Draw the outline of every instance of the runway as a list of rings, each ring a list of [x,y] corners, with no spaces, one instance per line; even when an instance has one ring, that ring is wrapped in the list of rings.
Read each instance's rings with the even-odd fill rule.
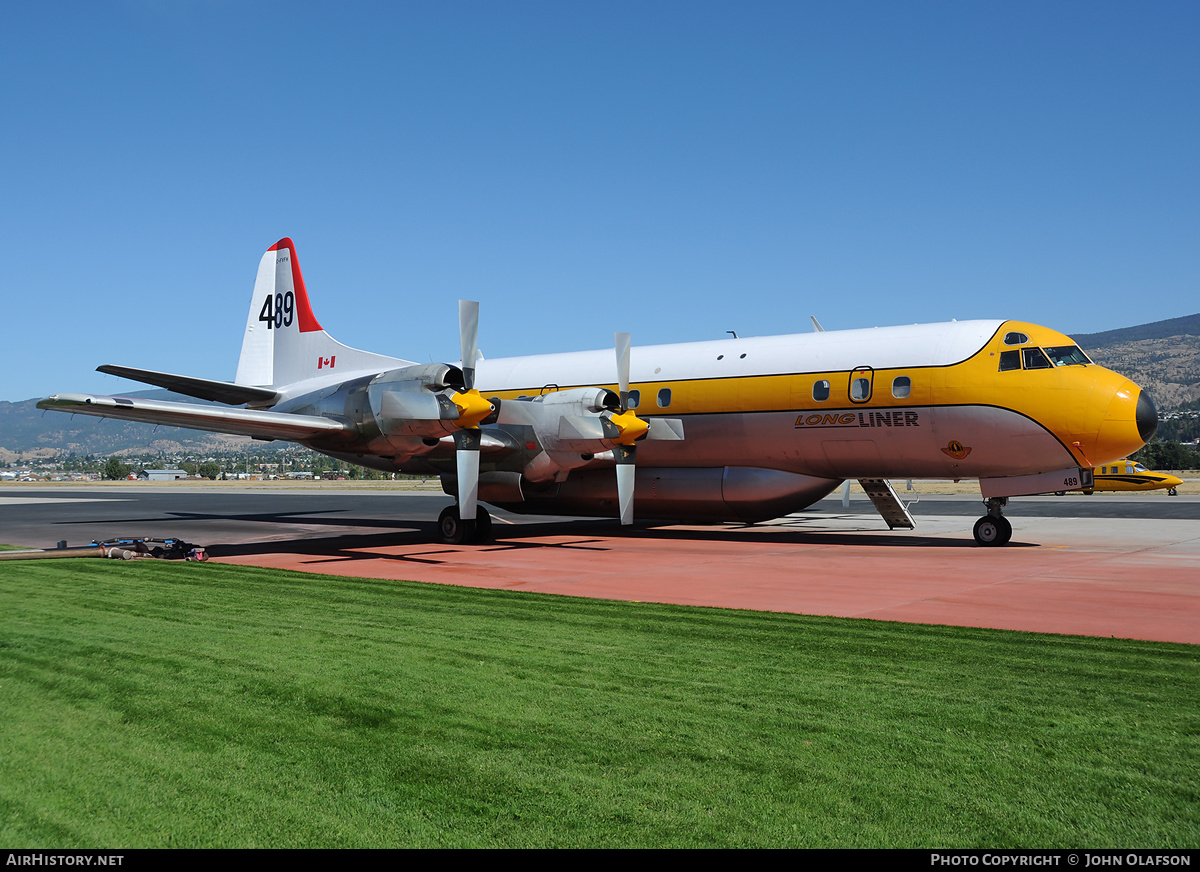
[[[395,491],[193,487],[135,484],[112,487],[0,487],[0,543],[48,548],[64,538],[71,546],[116,536],[173,536],[206,546],[214,561],[357,577],[393,579],[595,597],[1200,644],[1200,497],[1150,494],[1014,498],[1006,513],[1015,528],[1012,544],[1004,548],[977,548],[969,530],[982,511],[978,496],[927,496],[911,508],[918,522],[916,531],[889,531],[863,496],[843,510],[839,498],[827,500],[800,514],[766,524],[710,526],[640,525],[623,530],[612,521],[531,518],[496,512],[495,542],[484,546],[444,546],[433,541],[437,514],[450,500],[442,494]],[[0,564],[0,578],[17,564]]]

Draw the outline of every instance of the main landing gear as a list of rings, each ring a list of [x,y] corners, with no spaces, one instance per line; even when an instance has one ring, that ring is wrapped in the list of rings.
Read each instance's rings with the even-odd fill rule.
[[[480,544],[490,541],[492,529],[492,519],[485,508],[478,506],[475,520],[462,520],[459,515],[459,508],[456,504],[443,509],[438,520],[438,533],[443,543],[456,545],[463,544]]]
[[[1002,509],[1007,503],[1007,497],[985,499],[988,513],[974,524],[973,533],[977,545],[998,546],[1007,544],[1012,536],[1012,524],[1002,515]]]

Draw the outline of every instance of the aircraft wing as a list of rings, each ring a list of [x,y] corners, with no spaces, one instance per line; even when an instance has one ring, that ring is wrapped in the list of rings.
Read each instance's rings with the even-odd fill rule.
[[[268,405],[274,403],[279,395],[272,389],[211,380],[116,365],[97,366],[97,371],[168,389],[185,395],[232,405],[250,404],[255,405]]]
[[[297,441],[354,433],[357,429],[350,422],[321,417],[244,409],[234,409],[174,402],[68,393],[46,397],[37,404],[38,408],[80,414],[249,436],[267,440],[279,439]]]

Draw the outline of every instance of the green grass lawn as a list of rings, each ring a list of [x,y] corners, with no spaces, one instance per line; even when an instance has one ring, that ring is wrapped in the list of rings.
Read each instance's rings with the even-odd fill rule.
[[[1196,847],[1200,838],[1200,647],[666,606],[306,575],[205,564],[81,561],[0,563],[0,843],[11,847],[314,846],[978,846]]]

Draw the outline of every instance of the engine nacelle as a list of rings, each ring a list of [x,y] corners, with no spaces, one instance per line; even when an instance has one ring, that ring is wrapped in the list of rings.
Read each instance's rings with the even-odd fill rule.
[[[418,364],[384,372],[372,379],[372,385],[386,386],[395,383],[414,383],[430,391],[439,391],[448,388],[461,391],[464,387],[463,372],[457,367],[442,363],[433,363],[429,364]]]
[[[528,426],[532,428],[540,446],[548,452],[592,454],[611,448],[620,431],[608,421],[611,412],[619,407],[619,396],[607,388],[589,387],[556,392],[527,400],[508,400],[500,407],[499,423]],[[566,468],[571,468],[579,464],[571,463]]]
[[[531,402],[542,406],[546,409],[555,409],[559,415],[572,414],[583,416],[594,415],[604,411],[611,411],[620,407],[620,397],[610,389],[595,387],[588,387],[554,392],[535,398]]]
[[[373,378],[368,387],[369,408],[381,433],[389,437],[407,438],[419,437],[439,438],[454,431],[460,412],[446,393],[447,389],[460,390],[463,385],[462,370],[445,364],[423,364],[388,371]]]
[[[372,406],[380,431],[387,436],[402,436],[439,438],[454,431],[459,412],[457,408],[445,394],[410,389],[406,390],[387,390],[372,396]]]

